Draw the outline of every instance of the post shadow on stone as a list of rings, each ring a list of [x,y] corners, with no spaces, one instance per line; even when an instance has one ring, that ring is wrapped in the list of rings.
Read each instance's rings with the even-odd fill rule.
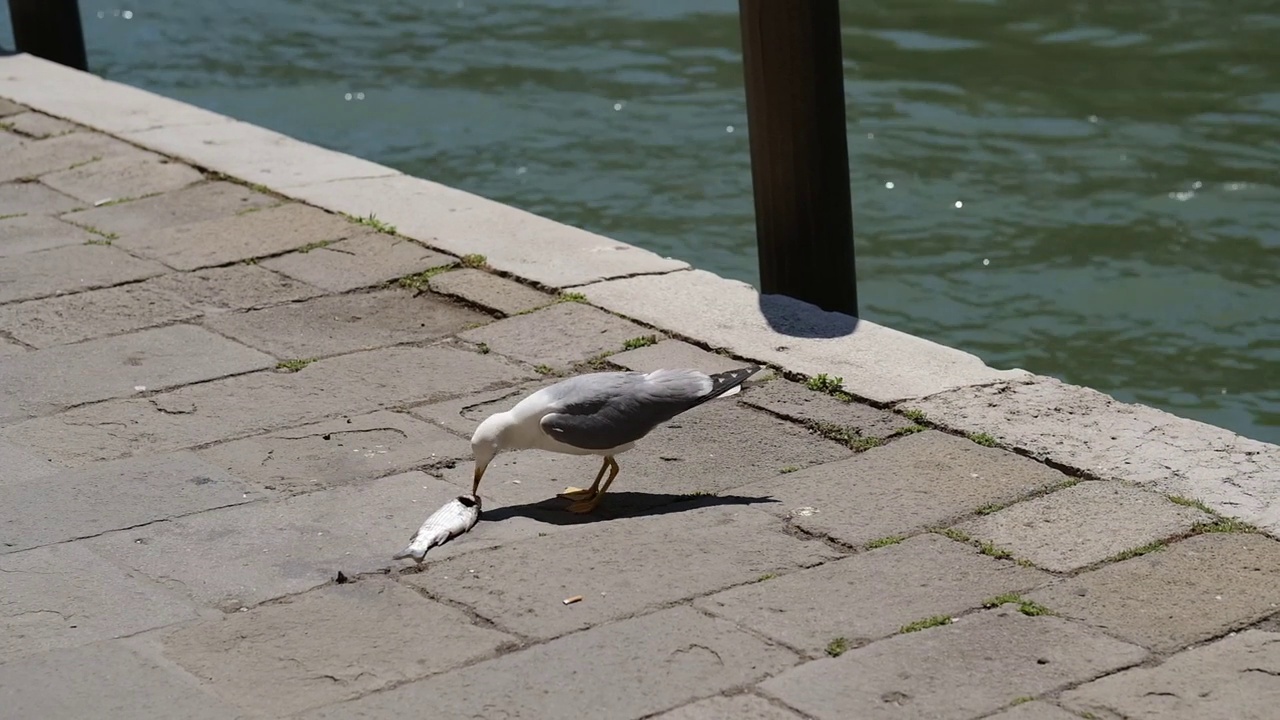
[[[552,525],[575,525],[684,512],[710,507],[732,505],[749,505],[780,502],[774,498],[731,495],[690,496],[681,494],[624,491],[607,493],[604,501],[595,513],[587,514],[570,513],[567,509],[567,501],[554,497],[535,502],[483,510],[479,522],[498,522],[517,517],[523,517]]]
[[[801,338],[821,338],[828,339],[849,336],[856,331],[859,321],[857,317],[838,312],[827,311],[809,303],[786,295],[766,294],[761,293],[758,300],[760,312],[773,331],[786,336]]]

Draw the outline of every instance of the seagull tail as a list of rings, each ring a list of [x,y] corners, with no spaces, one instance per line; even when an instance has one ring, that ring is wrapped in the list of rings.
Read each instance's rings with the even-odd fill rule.
[[[742,383],[762,368],[755,365],[736,370],[713,374],[709,376],[712,381],[712,390],[700,400],[704,402],[719,397],[731,396],[740,392]]]

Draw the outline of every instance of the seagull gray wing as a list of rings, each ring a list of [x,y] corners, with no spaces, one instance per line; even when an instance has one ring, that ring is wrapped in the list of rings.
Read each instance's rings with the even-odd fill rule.
[[[752,367],[711,375],[692,370],[659,370],[649,373],[627,372],[596,373],[570,378],[546,390],[551,397],[551,412],[543,416],[540,423],[543,432],[560,442],[587,450],[606,450],[637,441],[661,424],[690,409],[737,387],[760,368]]]

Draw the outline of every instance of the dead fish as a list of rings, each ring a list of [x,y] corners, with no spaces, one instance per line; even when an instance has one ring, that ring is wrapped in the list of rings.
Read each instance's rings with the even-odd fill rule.
[[[416,563],[421,564],[430,548],[440,545],[470,530],[478,521],[481,510],[481,501],[479,495],[460,495],[443,506],[429,517],[412,537],[408,546],[393,556],[393,559],[412,558]]]

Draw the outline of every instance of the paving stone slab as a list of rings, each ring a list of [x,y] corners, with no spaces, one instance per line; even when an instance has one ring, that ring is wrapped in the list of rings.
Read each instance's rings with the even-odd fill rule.
[[[162,659],[136,651],[123,641],[107,641],[79,648],[57,650],[0,665],[0,702],[9,718],[91,718],[98,720],[238,720],[248,717],[201,689],[195,680]]]
[[[983,387],[961,389],[906,404],[926,411],[931,420],[965,432],[988,432],[1008,446],[1016,447],[1037,458],[1048,460],[1105,479],[1125,480],[1162,493],[1193,498],[1226,515],[1236,517],[1275,534],[1280,534],[1280,447],[1245,438],[1224,429],[1185,419],[1145,406],[1118,402],[1103,393],[1036,375],[1024,382],[1003,382]]]
[[[709,373],[723,372],[742,368],[748,364],[732,358],[708,352],[685,342],[671,339],[662,339],[655,344],[623,352],[610,356],[610,362],[626,369],[639,372],[650,372],[654,370],[666,368],[690,368]],[[744,388],[753,386],[772,376],[772,371],[765,368],[749,379]]]
[[[181,298],[187,304],[209,314],[229,310],[243,310],[303,300],[321,294],[319,289],[278,274],[259,266],[238,264],[231,266],[204,269],[183,273],[172,273],[148,280],[146,284]]]
[[[0,183],[22,178],[31,178],[89,163],[113,157],[138,157],[144,154],[142,150],[114,138],[94,132],[75,132],[55,137],[20,141],[16,148],[6,152],[6,162],[0,169]]]
[[[303,184],[320,183],[347,178],[370,178],[399,175],[398,171],[357,157],[309,144],[270,130],[226,117],[224,122],[210,122],[174,127],[170,126],[144,129],[125,135],[129,140],[162,153],[184,159],[198,165],[253,183],[280,189]],[[351,215],[368,216],[371,209],[350,210]]]
[[[459,338],[476,343],[485,343],[495,352],[535,365],[546,365],[555,370],[563,370],[602,353],[620,351],[628,339],[653,334],[649,330],[584,304],[572,302],[563,302],[535,312],[505,319],[460,334]]]
[[[1164,653],[1249,625],[1280,610],[1280,543],[1255,533],[1209,533],[1171,544],[1164,549],[1104,567],[1028,595],[1062,616],[1079,619],[1104,629],[1117,636]]]
[[[1023,702],[1000,713],[989,716],[987,720],[1081,720],[1079,716],[1069,712],[1057,706],[1041,701]]]
[[[0,184],[0,217],[16,214],[49,215],[66,212],[84,206],[84,203],[54,190],[37,182],[15,182]]]
[[[904,437],[839,462],[822,465],[736,488],[736,493],[774,497],[780,503],[761,507],[767,511],[791,517],[793,523],[806,531],[823,534],[854,547],[892,535],[907,535],[949,523],[986,505],[1008,503],[1067,481],[1068,477],[1032,460],[935,431],[927,431]]]
[[[214,181],[155,196],[119,204],[89,209],[62,216],[66,220],[123,236],[130,236],[178,226],[232,217],[282,203],[279,199],[230,182]]]
[[[886,438],[914,423],[903,416],[856,402],[844,402],[827,394],[816,392],[796,383],[779,379],[753,388],[742,394],[742,402],[781,416],[804,422],[838,426],[852,431],[863,437]]]
[[[46,138],[80,130],[81,128],[71,123],[37,112],[23,112],[7,116],[3,123],[9,130],[34,138]]]
[[[455,258],[429,250],[410,240],[380,232],[368,231],[351,238],[320,248],[286,254],[263,262],[264,266],[293,278],[333,292],[343,292],[377,285],[456,262]]]
[[[403,565],[390,557],[403,548],[425,518],[460,493],[456,488],[418,471],[275,501],[215,510],[145,527],[107,534],[87,541],[98,552],[151,577],[167,581],[195,600],[229,611],[332,583],[340,570],[349,577]],[[501,530],[483,522],[471,531],[428,554],[430,564],[454,555],[489,548],[505,540]]]
[[[552,383],[544,377],[528,382],[416,407],[410,411],[412,415],[436,424],[455,434],[469,439],[480,422],[491,413],[509,410],[522,398]]]
[[[958,614],[981,606],[984,601],[1006,593],[1023,591],[1049,581],[1052,575],[982,555],[970,546],[927,533],[893,545],[806,570],[729,590],[695,601],[695,605],[816,657],[821,656],[829,642],[843,637],[851,648],[897,633],[902,626],[926,617]]]
[[[148,152],[145,156],[108,158],[82,166],[41,176],[43,183],[66,194],[91,203],[135,199],[182,188],[204,180],[204,176],[194,168]]]
[[[0,98],[0,117],[5,117],[21,113],[27,112],[28,108],[4,98]]]
[[[485,255],[488,264],[499,271],[551,288],[564,288],[609,278],[651,272],[661,273],[687,269],[688,264],[449,187],[422,179],[399,174],[392,177],[351,179],[332,182],[310,181],[308,185],[285,186],[286,195],[329,209],[361,216],[372,214],[396,226],[400,233],[457,256],[474,253]]]
[[[1196,524],[1211,522],[1214,518],[1201,510],[1176,504],[1162,496],[1113,482],[1096,481],[1081,483],[1037,498],[1021,502],[999,511],[955,526],[975,539],[991,543],[1039,566],[1055,572],[1070,572],[1152,543],[1188,533]]]
[[[713,401],[681,415],[647,435],[634,449],[616,457],[621,470],[598,512],[608,516],[631,513],[671,501],[673,496],[696,493],[720,493],[775,476],[788,467],[800,468],[845,459],[852,453],[846,447],[812,434],[803,428],[725,400]],[[602,462],[596,457],[578,457],[538,451],[528,451],[499,454],[486,472],[484,483],[522,478],[526,491],[536,497],[549,498],[569,484],[584,488],[592,481]],[[444,478],[470,489],[473,472],[468,465],[444,470]],[[732,492],[737,500],[771,503],[770,492]],[[508,409],[518,399],[509,398],[471,416],[481,419],[491,411]]]
[[[199,452],[201,457],[237,476],[251,481],[268,491],[301,492],[359,482],[470,457],[471,451],[469,443],[439,428],[401,413],[380,411],[372,414],[328,421],[213,446]]]
[[[819,720],[844,720],[852,717],[945,720],[966,720],[994,712],[1020,697],[1040,695],[1142,662],[1148,654],[1142,648],[1118,641],[1083,626],[1052,617],[1028,617],[1013,609],[1003,608],[967,616],[950,625],[902,635],[850,651],[837,658],[813,661],[761,683],[760,690]]]
[[[556,301],[555,296],[481,270],[469,268],[460,268],[432,277],[428,283],[433,292],[460,298],[468,302],[508,316],[516,315],[544,307]]]
[[[752,285],[699,270],[608,280],[579,288],[592,304],[675,335],[690,337],[738,355],[813,377],[821,373],[843,377],[848,391],[881,404],[922,396],[953,388],[1027,376],[1023,370],[997,370],[986,366],[977,356],[844,314],[824,311],[813,305],[782,295],[762,295]]]
[[[156,259],[176,269],[191,270],[273,255],[301,248],[313,243],[335,242],[363,232],[362,227],[339,216],[299,204],[286,204],[252,212],[155,230],[124,234],[115,242],[121,247],[135,253]]]
[[[59,296],[0,306],[0,329],[15,338],[37,348],[66,344],[197,318],[203,313],[150,281],[145,281],[68,295]]]
[[[425,573],[406,577],[404,581],[431,594],[470,606],[482,616],[532,638],[549,638],[759,578],[762,574],[786,572],[839,557],[838,553],[823,543],[798,539],[785,533],[782,524],[769,515],[747,508],[720,506],[598,523],[571,533],[559,533],[515,543],[492,550],[440,562]],[[587,599],[569,608],[562,604],[564,597],[582,595]]]
[[[6,492],[6,487],[14,485],[36,478],[54,474],[61,470],[60,466],[55,465],[46,457],[41,456],[8,442],[0,441],[0,468],[5,469],[0,476],[0,493]]]
[[[0,337],[0,359],[16,355],[22,354],[28,351],[28,348],[10,340]]]
[[[0,259],[14,256],[93,242],[104,242],[103,238],[84,229],[48,216],[30,214],[0,219]]]
[[[222,334],[283,359],[306,359],[406,343],[439,339],[456,332],[474,322],[489,319],[479,312],[427,294],[420,295],[409,289],[393,288],[364,293],[323,297],[242,313],[228,313],[208,318],[204,324]]]
[[[0,265],[0,303],[40,298],[65,293],[76,292],[145,279],[165,272],[165,268],[157,263],[135,258],[115,248],[99,245],[78,245],[28,253],[5,259]]]
[[[188,602],[132,572],[116,567],[88,549],[82,542],[53,545],[23,552],[0,556],[0,571],[4,578],[4,602],[0,604],[0,664],[17,657],[60,648],[73,647],[132,634],[198,617],[196,609]]]
[[[789,710],[777,706],[758,696],[745,694],[728,697],[715,697],[695,702],[653,717],[653,720],[801,720],[801,716]]]
[[[207,683],[211,690],[227,701],[271,717],[280,717],[444,671],[484,657],[512,638],[502,633],[474,625],[463,612],[436,603],[397,583],[369,576],[357,582],[326,587],[277,603],[183,627],[163,635],[164,654]]]
[[[480,355],[450,347],[400,347],[318,361],[295,373],[269,371],[221,379],[144,398],[120,400],[67,411],[59,415],[0,428],[0,439],[23,445],[36,452],[46,452],[64,466],[72,467],[97,460],[113,459],[140,452],[166,452],[303,425],[340,414],[362,414],[397,405],[439,401],[529,380],[534,375],[492,355]]]
[[[0,424],[50,413],[79,404],[134,395],[142,389],[154,391],[274,366],[275,361],[267,356],[194,326],[177,325],[68,345],[48,348],[0,360]]]
[[[1060,702],[1078,713],[1090,713],[1098,717],[1120,716],[1134,720],[1268,720],[1275,717],[1280,697],[1280,634],[1251,630],[1176,654],[1158,666],[1132,669],[1103,678],[1064,693]]]
[[[745,685],[795,663],[794,655],[737,629],[727,622],[708,618],[687,607],[679,607],[600,627],[339,705],[318,709],[303,716],[307,719],[399,716],[406,707],[431,708],[433,718],[502,718],[509,720],[580,718],[638,719],[726,689]],[[582,692],[583,688],[608,688],[608,692]]]
[[[204,510],[249,502],[252,498],[247,484],[190,453],[183,452],[169,455],[148,456],[98,464],[0,485],[0,553],[12,552],[48,544],[92,536],[115,529],[128,528]]]

